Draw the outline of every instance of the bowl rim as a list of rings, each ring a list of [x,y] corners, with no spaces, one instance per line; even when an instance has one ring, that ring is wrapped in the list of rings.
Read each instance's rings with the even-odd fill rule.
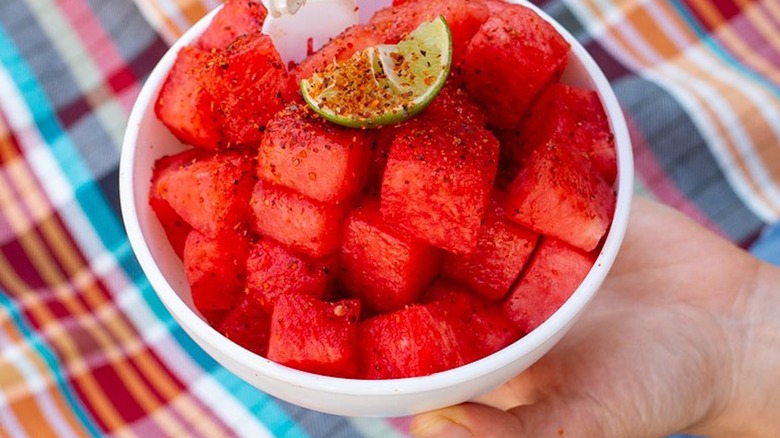
[[[579,286],[559,309],[536,329],[508,346],[480,360],[452,369],[425,376],[380,380],[367,380],[324,376],[287,367],[253,353],[230,341],[209,325],[183,301],[165,277],[155,262],[139,222],[133,171],[136,165],[135,154],[138,145],[139,129],[146,110],[153,109],[156,96],[179,50],[184,46],[193,42],[205,29],[222,6],[219,6],[200,20],[170,47],[147,78],[130,113],[120,156],[119,181],[121,211],[129,241],[141,267],[155,293],[180,326],[198,343],[205,342],[208,346],[219,350],[243,367],[271,379],[301,387],[309,387],[328,392],[351,396],[409,395],[439,390],[460,383],[473,380],[508,366],[518,358],[531,354],[572,324],[593,298],[615,260],[626,231],[633,192],[634,170],[631,143],[625,118],[611,85],[592,57],[567,29],[538,7],[524,0],[505,0],[529,8],[552,25],[570,44],[570,55],[578,59],[593,83],[604,107],[614,136],[618,162],[618,174],[615,187],[617,195],[615,212],[603,245],[593,267]],[[148,192],[149,185],[144,185],[144,193]]]

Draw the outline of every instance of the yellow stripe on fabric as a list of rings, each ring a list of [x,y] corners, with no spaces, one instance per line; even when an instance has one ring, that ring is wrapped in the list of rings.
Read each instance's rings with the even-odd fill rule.
[[[73,256],[79,252],[65,236],[65,232],[49,213],[48,205],[30,173],[21,165],[14,166],[13,183],[23,188],[21,199],[15,202],[11,193],[0,193],[0,199],[8,199],[8,221],[18,234],[22,234],[21,243],[37,270],[71,314],[79,318],[82,325],[97,342],[106,358],[110,360],[118,374],[144,410],[150,412],[160,410],[162,404],[144,381],[144,376],[165,401],[179,397],[181,390],[166,371],[160,368],[160,364],[151,357],[146,349],[139,349],[138,354],[128,357],[137,367],[138,371],[126,363],[116,346],[138,340],[139,336],[126,322],[111,302],[106,299],[88,268],[81,263],[81,258]],[[189,422],[202,424],[210,429],[220,429],[216,424],[208,424],[210,417],[190,397],[178,403],[182,408],[179,414]],[[38,218],[40,232],[48,245],[42,244],[33,233],[27,233],[25,228],[31,226],[20,206],[23,201],[34,217]],[[169,413],[162,412],[154,417],[161,422],[160,427],[170,433],[180,430],[181,426]],[[95,314],[103,314],[104,307],[110,310],[110,317],[104,318],[105,327],[117,338],[118,343],[111,339],[94,317]],[[70,282],[61,273],[53,260],[46,257],[48,247],[53,251],[56,259],[68,275]],[[73,290],[82,290],[80,295],[92,309],[92,315],[76,298]]]
[[[97,383],[78,354],[75,344],[67,335],[47,337],[59,353],[59,359],[86,398],[89,405],[96,413],[109,430],[115,430],[121,427],[123,420],[109,399]],[[2,253],[0,253],[0,275],[3,279],[11,294],[17,296],[24,296],[24,306],[45,331],[50,324],[58,324],[54,316],[35,294],[27,293],[31,289],[17,275],[12,266]],[[126,438],[132,438],[135,436],[127,433]],[[4,187],[0,185],[0,192]]]
[[[770,164],[780,161],[780,149],[765,145],[776,145],[780,139],[771,133],[778,127],[772,125],[761,113],[754,102],[743,93],[740,84],[722,80],[723,71],[729,67],[721,64],[717,69],[703,69],[695,60],[681,58],[676,65],[708,85],[727,102],[729,108],[735,113],[738,123],[749,137],[753,147],[747,151],[741,150],[737,145],[737,141],[734,137],[734,126],[724,119],[712,108],[713,104],[707,95],[699,95],[699,106],[709,114],[721,136],[732,165],[731,169],[739,172],[753,194],[763,203],[772,209],[776,215],[780,215],[780,204],[767,193],[768,186],[777,184],[780,179],[780,174],[775,166],[774,174],[770,173],[767,180],[756,180],[756,172],[748,162],[750,153],[754,155],[768,172],[772,172]],[[767,105],[773,106],[779,113],[778,102],[767,95]]]
[[[157,411],[163,406],[146,384],[142,376],[127,361],[149,364],[147,355],[142,353],[135,357],[123,357],[122,353],[116,354],[105,354],[116,350],[116,341],[110,337],[108,332],[122,332],[118,340],[121,345],[122,339],[127,339],[127,332],[118,318],[107,319],[105,327],[98,323],[91,312],[78,300],[76,288],[70,286],[67,279],[59,270],[54,259],[48,257],[48,248],[53,249],[59,262],[71,278],[75,278],[86,269],[74,256],[77,252],[64,237],[64,232],[51,216],[38,224],[46,243],[42,242],[34,232],[26,233],[19,236],[19,242],[35,268],[67,311],[77,318],[83,327],[97,343],[105,357],[141,408],[148,412]],[[82,286],[80,295],[92,308],[92,312],[99,312],[102,306],[111,306],[105,299],[90,274]],[[180,432],[182,427],[170,413],[162,413],[155,416],[155,421],[162,430],[169,434]],[[161,389],[171,392],[172,384],[166,379],[159,378],[160,369],[152,369],[148,365],[138,368],[144,368],[148,375],[161,384]],[[74,348],[69,351],[71,356],[66,362],[77,363],[81,367],[86,367],[79,352]],[[105,393],[94,401],[100,403],[111,403]],[[53,318],[43,322],[42,326],[59,323]],[[69,333],[63,332],[61,337],[67,337]],[[116,425],[122,424],[120,419]]]
[[[57,2],[50,0],[39,0],[26,2],[29,9],[40,24],[40,29],[48,37],[49,41],[70,71],[70,75],[84,95],[87,103],[93,108],[97,108],[104,104],[108,103],[108,109],[94,113],[103,126],[112,126],[116,119],[124,120],[128,114],[116,103],[110,103],[116,98],[113,92],[105,82],[107,72],[102,72],[80,38],[66,18],[61,12]],[[113,144],[121,145],[123,131],[106,131],[112,138]]]
[[[629,66],[669,90],[689,112],[708,140],[715,156],[737,192],[764,217],[777,218],[780,213],[780,188],[776,174],[777,150],[758,147],[766,142],[766,134],[778,136],[777,126],[770,122],[780,114],[777,98],[717,56],[699,40],[673,58],[660,57],[656,43],[658,33],[683,35],[689,27],[677,12],[657,8],[665,2],[653,1],[627,7],[625,3],[603,0],[598,3],[590,2],[573,6],[574,10],[587,17],[584,22],[599,30],[599,38]],[[656,15],[662,13],[668,16],[655,18],[660,23],[652,28],[636,26],[634,22],[617,18],[618,14],[631,12],[634,7],[656,8]]]
[[[203,3],[197,0],[175,0],[185,19],[187,20],[190,27],[209,12],[209,8]]]
[[[724,19],[710,0],[696,0],[692,2],[700,14],[708,21],[708,25],[716,30],[712,33],[730,50],[739,57],[741,61],[776,84],[780,84],[780,68],[770,63],[756,52],[754,48],[747,45],[740,35],[736,33],[730,25],[723,25]],[[770,43],[776,50],[780,51],[780,30],[768,21],[756,2],[739,1],[739,5],[745,18],[749,19],[751,23],[764,39]],[[763,4],[768,4],[777,0],[771,0]]]
[[[160,401],[143,380],[147,379],[164,401],[176,399],[183,390],[170,378],[170,374],[160,368],[160,364],[151,357],[147,349],[139,349],[138,354],[128,355],[128,359],[134,363],[138,371],[121,361],[121,351],[115,349],[109,338],[99,340],[105,353],[115,351],[119,353],[115,359],[115,369],[146,412],[156,412],[154,417],[163,429],[170,433],[181,433],[181,427],[168,411],[162,410]],[[97,285],[93,276],[89,274],[81,280],[82,296],[93,312],[103,314],[103,309],[108,308],[110,317],[101,318],[105,325],[116,338],[119,344],[132,343],[139,339],[139,334],[131,328],[113,303],[105,300],[105,295]],[[74,278],[80,274],[83,276],[87,269],[77,258],[69,256],[78,250],[64,237],[63,230],[53,220],[41,224],[41,232],[54,252],[57,259],[63,266],[64,270]],[[188,397],[172,407],[182,406],[178,413],[192,423],[203,423],[209,416]],[[94,329],[96,333],[102,333],[96,323]],[[211,424],[209,429],[217,429],[216,424]],[[93,319],[88,319],[91,327]]]
[[[38,398],[35,394],[36,390],[28,385],[25,376],[14,363],[3,355],[0,359],[0,391],[9,409],[14,413],[15,417],[30,436],[57,436],[48,418],[42,411]],[[0,329],[24,357],[24,361],[32,366],[36,374],[48,389],[57,386],[52,379],[50,370],[38,354],[32,349],[24,347],[29,345],[13,324],[10,318]],[[57,415],[64,422],[71,433],[75,433],[81,436],[86,436],[86,432],[70,408],[67,402],[58,390],[50,390],[45,394],[57,410]]]

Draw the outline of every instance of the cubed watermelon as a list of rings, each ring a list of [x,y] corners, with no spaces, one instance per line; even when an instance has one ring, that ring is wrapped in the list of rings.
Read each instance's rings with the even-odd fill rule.
[[[520,338],[523,333],[512,320],[508,319],[504,314],[502,308],[498,303],[487,301],[472,293],[467,289],[452,282],[439,280],[432,285],[425,293],[423,298],[432,311],[441,315],[445,319],[449,321],[455,331],[466,362],[478,360],[495,352],[507,346]]]
[[[570,142],[565,142],[562,136],[543,137],[538,143],[525,145],[529,154],[518,174],[510,185],[507,203],[507,213],[517,223],[538,233],[558,238],[587,252],[596,248],[611,222],[616,200],[615,192],[593,168],[587,157]]]
[[[462,254],[472,252],[476,246],[484,210],[489,200],[497,168],[499,145],[492,133],[481,126],[470,117],[438,118],[442,114],[450,114],[451,111],[425,111],[415,119],[399,127],[389,152],[381,190],[381,211],[388,221],[394,222],[425,242],[454,253]],[[462,114],[479,114],[465,109]],[[463,99],[461,104],[465,106],[470,103]]]
[[[584,279],[595,262],[596,252],[588,253],[573,247],[558,239],[545,237],[543,238],[522,278],[510,293],[503,305],[504,314],[515,323],[526,334],[537,327],[553,314],[571,295]]]
[[[518,226],[507,219],[504,204],[504,194],[496,191],[486,212],[475,251],[469,254],[460,255],[447,253],[444,257],[443,272],[445,276],[466,286],[488,300],[498,300],[506,294],[519,275],[534,249],[538,238],[536,233]]]
[[[183,165],[207,155],[207,152],[197,149],[191,149],[186,152],[162,157],[155,161],[154,165],[149,194],[149,203],[155,214],[161,224],[164,231],[176,254],[182,259],[185,241],[192,228],[158,193],[158,183],[161,177],[167,173],[178,168]]]
[[[239,227],[248,222],[249,216],[248,202],[255,182],[255,159],[240,153],[233,153],[194,155],[190,152],[186,151],[169,158],[177,162],[176,166],[161,174],[153,187],[156,196],[166,201],[180,217],[196,230],[208,235],[215,235],[222,231]]]
[[[239,36],[225,51],[217,52],[211,66],[215,79],[206,83],[206,87],[213,99],[222,117],[223,140],[228,148],[238,145],[257,147],[261,141],[266,125],[272,116],[285,107],[287,103],[296,100],[297,88],[288,73],[270,37],[260,33]]]
[[[360,322],[358,341],[358,348],[360,360],[359,377],[366,379],[385,379],[402,378],[428,375],[462,365],[467,362],[458,334],[447,319],[428,305],[414,304],[391,313],[382,314]]]
[[[321,72],[329,65],[335,62],[343,61],[349,58],[355,53],[384,42],[374,26],[358,24],[350,27],[324,45],[316,52],[305,59],[290,72],[299,80],[310,78],[316,72]]]
[[[320,258],[332,253],[338,248],[341,237],[342,224],[349,206],[345,204],[335,204],[319,202],[290,189],[260,180],[256,185],[250,202],[255,228],[261,235],[269,236],[296,251],[315,258]]]
[[[499,13],[493,12],[481,26],[466,48],[460,68],[460,77],[469,92],[485,111],[490,125],[496,128],[507,129],[515,127],[525,115],[534,99],[544,86],[558,79],[567,65],[570,46],[554,27],[529,8],[519,5],[508,5]]]
[[[341,377],[354,377],[357,370],[357,330],[361,303],[357,300],[342,300],[334,303],[321,301],[307,295],[295,294],[287,294],[279,297],[272,315],[268,353],[268,359],[287,366],[317,374]]]
[[[260,32],[268,12],[261,2],[246,0],[225,0],[222,8],[214,17],[209,25],[197,41],[197,46],[208,51],[215,49],[226,49],[238,36]]]
[[[262,238],[250,247],[247,262],[247,270],[246,293],[269,312],[273,310],[274,305],[281,295],[296,293],[304,294],[317,298],[325,298],[329,291],[336,272],[336,258],[332,257],[319,260],[313,260],[292,253],[279,243],[269,238]]]
[[[259,150],[258,163],[258,175],[268,182],[288,187],[315,200],[323,202],[341,201],[354,196],[362,190],[366,180],[372,155],[371,147],[374,131],[349,129],[328,122],[313,113],[304,105],[291,105],[271,119],[268,125]]]
[[[440,259],[438,250],[393,227],[384,221],[380,213],[378,202],[369,199],[362,205],[353,210],[345,221],[343,237],[341,245],[341,269],[339,277],[341,284],[353,296],[360,299],[367,308],[377,312],[388,312],[398,309],[415,301],[425,286],[429,284],[437,274]]]
[[[237,303],[230,311],[224,319],[216,326],[219,332],[232,341],[245,348],[253,352],[262,356],[267,356],[271,318],[270,313],[266,311],[263,307],[257,304],[250,296],[245,294],[240,297]]]
[[[185,46],[179,51],[172,67],[162,86],[154,107],[156,116],[179,140],[186,144],[216,151],[222,143],[222,114],[216,110],[216,104],[206,87],[207,82],[213,81],[213,71],[208,65],[214,59],[215,55],[195,47]]]
[[[202,311],[225,310],[231,309],[237,301],[243,291],[246,277],[246,262],[248,247],[248,238],[241,231],[231,229],[213,236],[206,235],[197,231],[191,231],[186,240],[183,255],[183,262],[187,281],[190,286],[193,302],[196,308]]]
[[[593,169],[601,175],[607,183],[612,184],[616,177],[617,169],[614,139],[609,127],[607,117],[596,92],[571,86],[563,83],[555,83],[545,88],[534,105],[531,117],[523,123],[521,129],[521,144],[532,146],[544,142],[558,142],[569,143],[582,153],[591,162]]]
[[[370,24],[376,27],[376,31],[386,43],[392,43],[397,42],[424,22],[433,20],[440,15],[444,17],[450,28],[453,46],[453,66],[458,64],[469,42],[484,21],[488,19],[489,12],[487,7],[479,2],[467,0],[426,0],[424,1],[409,1],[394,7],[389,7],[377,11],[371,19]]]

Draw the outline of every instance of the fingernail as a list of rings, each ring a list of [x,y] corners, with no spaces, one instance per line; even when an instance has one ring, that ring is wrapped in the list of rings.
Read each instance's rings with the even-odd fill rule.
[[[421,418],[414,422],[411,431],[411,435],[417,438],[431,438],[435,437],[454,438],[474,438],[470,430],[446,417],[439,415]]]

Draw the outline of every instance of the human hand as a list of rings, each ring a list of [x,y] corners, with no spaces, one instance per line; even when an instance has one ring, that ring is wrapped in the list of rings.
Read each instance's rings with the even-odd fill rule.
[[[780,323],[776,316],[780,303],[780,270],[761,262],[670,209],[643,199],[636,200],[620,255],[597,297],[568,335],[540,361],[508,383],[473,402],[419,415],[412,420],[412,434],[419,438],[472,436],[483,437],[525,436],[534,437],[659,437],[679,431],[716,436],[775,436],[780,428],[780,399],[775,394],[780,384]]]

